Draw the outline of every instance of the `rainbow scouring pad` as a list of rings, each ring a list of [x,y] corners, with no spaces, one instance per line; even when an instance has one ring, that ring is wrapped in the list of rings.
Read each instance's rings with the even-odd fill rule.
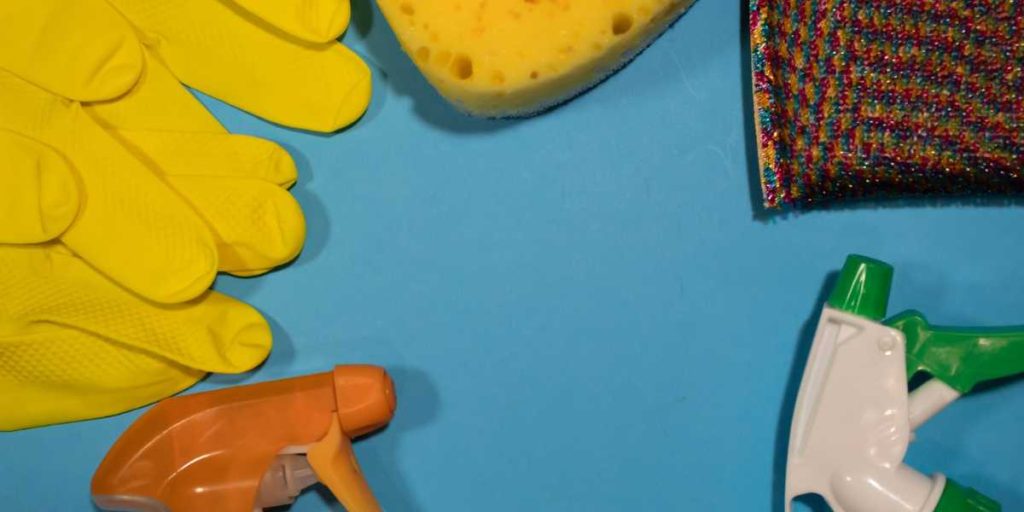
[[[750,20],[755,118],[764,203],[767,208],[803,207],[851,199],[921,196],[1021,195],[1024,188],[1024,3],[1002,0],[751,0]]]

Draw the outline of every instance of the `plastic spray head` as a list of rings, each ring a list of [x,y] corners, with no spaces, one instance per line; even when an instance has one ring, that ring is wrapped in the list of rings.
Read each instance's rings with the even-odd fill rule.
[[[900,332],[856,314],[826,306],[822,313],[801,382],[791,427],[787,463],[785,505],[788,512],[793,498],[806,494],[819,494],[837,512],[923,512],[933,510],[942,492],[945,478],[930,479],[902,463],[911,438],[904,352],[905,340]]]
[[[364,365],[337,366],[333,374],[336,397],[341,397],[338,401],[338,415],[341,427],[349,439],[359,437],[384,427],[392,418],[397,406],[397,399],[391,377],[380,367]]]
[[[889,264],[860,255],[849,255],[846,260],[836,284],[828,300],[828,304],[833,308],[877,321],[885,318],[893,274],[893,268]]]
[[[171,398],[156,405],[129,427],[112,447],[93,476],[92,493],[95,503],[104,510],[152,512],[185,512],[207,510],[247,512],[291,503],[304,488],[319,481],[325,484],[350,512],[376,512],[381,510],[360,471],[351,447],[351,439],[383,427],[392,417],[397,406],[393,383],[382,367],[355,365],[337,367],[330,372]]]
[[[889,326],[879,322],[885,314],[893,269],[885,263],[859,256],[849,257],[838,282],[821,315],[801,381],[791,426],[787,462],[785,506],[788,512],[795,497],[806,494],[820,494],[835,512],[999,512],[999,505],[979,493],[948,480],[941,474],[929,478],[903,463],[914,429],[960,396],[959,392],[936,377],[908,394],[907,331],[919,338],[933,335],[916,313],[896,316]],[[969,339],[968,333],[957,331],[957,342]],[[927,343],[916,339],[915,346]]]

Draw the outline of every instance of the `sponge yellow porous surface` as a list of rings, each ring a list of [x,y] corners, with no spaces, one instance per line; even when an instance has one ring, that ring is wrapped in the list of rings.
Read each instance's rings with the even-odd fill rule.
[[[461,110],[483,117],[515,117],[531,115],[569,99],[593,85],[626,63],[662,32],[692,4],[694,0],[378,0],[379,6],[405,50],[434,87]]]

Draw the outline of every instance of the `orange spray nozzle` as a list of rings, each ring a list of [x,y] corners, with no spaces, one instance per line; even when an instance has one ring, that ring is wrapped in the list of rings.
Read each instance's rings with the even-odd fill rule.
[[[397,403],[393,382],[388,374],[380,367],[364,365],[337,366],[333,373],[333,380],[336,397],[345,397],[338,400],[337,410],[342,429],[349,438],[355,438],[379,429],[385,425],[392,419]]]
[[[324,373],[172,398],[157,404],[129,427],[112,447],[93,476],[92,493],[97,506],[106,510],[150,512],[183,512],[209,510],[246,512],[291,503],[302,489],[318,481],[323,482],[350,512],[376,512],[380,510],[356,463],[350,440],[385,426],[397,408],[393,382],[381,367],[349,364]]]

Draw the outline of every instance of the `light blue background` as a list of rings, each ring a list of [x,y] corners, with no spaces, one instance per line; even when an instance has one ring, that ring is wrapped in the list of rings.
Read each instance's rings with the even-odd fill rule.
[[[299,261],[282,271],[255,280],[220,279],[217,288],[258,306],[275,327],[276,347],[267,364],[250,376],[210,378],[195,391],[328,370],[336,363],[366,362],[387,366],[399,387],[399,410],[389,429],[356,445],[366,474],[388,511],[664,510],[779,511],[789,413],[826,277],[853,251],[885,259],[898,269],[890,309],[920,308],[936,323],[978,325],[1024,323],[1024,211],[1015,206],[913,205],[869,206],[765,218],[759,206],[752,168],[741,0],[704,0],[632,64],[593,91],[551,113],[521,122],[475,120],[461,115],[440,100],[401,52],[383,18],[363,0],[353,0],[356,20],[345,40],[375,66],[376,94],[366,118],[342,134],[320,136],[281,129],[204,98],[230,130],[273,138],[289,147],[300,166],[300,182],[294,190],[309,219],[308,243]],[[909,460],[924,472],[940,470],[1001,500],[1006,511],[1024,510],[1024,383],[1017,382],[962,400],[918,432]],[[115,418],[0,435],[0,509],[12,511],[91,511],[88,491],[91,474],[111,443],[139,415],[138,411]],[[293,511],[341,510],[317,493],[306,493]]]

